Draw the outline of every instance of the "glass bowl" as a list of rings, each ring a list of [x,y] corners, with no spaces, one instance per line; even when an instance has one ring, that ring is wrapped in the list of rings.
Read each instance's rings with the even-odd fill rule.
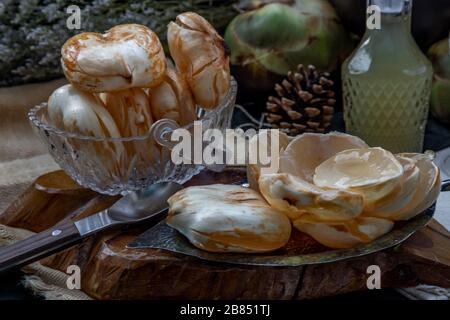
[[[162,119],[154,123],[146,135],[122,138],[110,138],[86,136],[57,129],[48,124],[47,111],[47,103],[43,103],[31,109],[28,116],[32,126],[47,146],[50,153],[63,170],[81,185],[101,193],[110,195],[125,194],[129,192],[146,188],[152,184],[163,181],[173,181],[181,184],[187,181],[200,172],[205,166],[201,164],[175,164],[171,159],[171,154],[174,143],[170,141],[170,135],[173,130],[180,128],[174,120]],[[197,107],[197,111],[203,132],[209,129],[215,129],[224,130],[230,127],[231,119],[234,107],[237,90],[237,83],[232,78],[229,92],[224,103],[210,111]],[[182,127],[190,132],[194,131],[194,124]]]

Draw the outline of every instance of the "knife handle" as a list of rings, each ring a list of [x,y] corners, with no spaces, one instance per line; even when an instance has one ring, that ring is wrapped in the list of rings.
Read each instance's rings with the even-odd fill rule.
[[[82,239],[73,221],[69,220],[61,223],[56,226],[22,240],[10,245],[0,248],[0,272],[3,272],[13,268],[23,266],[48,256],[56,251],[73,244]]]

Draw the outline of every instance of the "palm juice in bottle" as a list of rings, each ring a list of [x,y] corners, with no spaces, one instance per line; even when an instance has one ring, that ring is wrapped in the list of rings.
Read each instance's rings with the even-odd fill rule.
[[[424,134],[429,106],[432,76],[432,66],[415,42],[411,33],[411,16],[412,0],[369,0],[367,5],[376,7],[369,7],[379,11],[379,29],[368,27],[359,46],[345,62],[342,71],[344,106],[344,116],[347,132],[360,137],[371,146],[380,146],[395,153],[402,152],[422,152]]]

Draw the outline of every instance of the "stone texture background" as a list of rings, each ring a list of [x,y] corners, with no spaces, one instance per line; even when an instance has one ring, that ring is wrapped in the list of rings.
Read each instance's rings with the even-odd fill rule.
[[[212,22],[219,29],[224,28],[237,12],[231,6],[237,1],[223,0],[158,1],[154,0],[94,0],[90,1],[82,0],[0,0],[0,87],[54,79],[62,76],[60,65],[60,48],[66,39],[82,31],[102,32],[117,24],[128,23],[137,23],[147,25],[160,36],[161,41],[165,41],[166,25],[180,13],[187,11],[196,11]],[[70,14],[66,13],[66,8],[71,5],[78,5],[81,10],[81,30],[69,30],[66,25],[66,20]]]

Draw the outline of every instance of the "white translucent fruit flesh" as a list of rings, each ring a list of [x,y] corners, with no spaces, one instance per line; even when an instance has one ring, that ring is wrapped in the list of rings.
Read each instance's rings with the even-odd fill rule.
[[[337,153],[349,149],[368,148],[368,145],[362,140],[354,136],[342,133],[334,132],[326,134],[306,133],[296,137],[289,144],[286,149],[280,157],[280,173],[289,173],[294,175],[311,183],[313,182],[313,177],[317,166]]]
[[[363,198],[360,194],[351,192],[344,190],[324,190],[313,185],[301,179],[289,174],[266,174],[259,177],[259,190],[266,200],[275,208],[283,212],[291,219],[295,220],[307,212],[312,214],[323,221],[344,221],[352,219],[360,214],[363,208]]]
[[[293,222],[294,227],[310,236],[320,243],[330,248],[339,249],[351,248],[361,244],[368,243],[385,234],[393,228],[394,223],[390,220],[370,217],[359,217],[347,222],[340,222],[328,223],[311,218],[311,216],[306,215]]]
[[[313,177],[315,168],[322,162],[341,151],[352,148],[368,147],[361,139],[347,134],[333,132],[328,134],[307,133],[296,137],[290,141],[285,149],[280,151],[279,166],[279,174],[261,175],[258,182],[259,190],[271,205],[287,214],[291,219],[295,219],[308,211],[325,221],[343,221],[352,219],[360,214],[363,208],[363,198],[361,194],[345,190],[328,190],[313,185]],[[250,167],[248,171],[254,169]]]
[[[186,188],[178,192],[168,200],[170,206],[167,220],[167,224],[176,229],[189,239],[192,244],[201,249],[213,252],[266,252],[275,250],[285,245],[289,239],[292,225],[287,217],[270,207],[258,193],[251,189],[233,185],[206,185]]]
[[[391,193],[403,174],[403,167],[399,161],[388,151],[381,148],[363,148],[361,149],[351,149],[340,152],[325,161],[316,167],[313,179],[315,185],[324,188],[328,188],[343,189],[363,194],[365,203],[372,203],[382,198]]]
[[[396,156],[397,160],[402,164],[404,173],[395,187],[392,192],[379,200],[373,203],[365,205],[364,212],[363,214],[369,216],[375,216],[380,212],[384,217],[388,217],[394,214],[413,201],[414,195],[418,185],[420,174],[420,170],[416,165],[416,161],[410,158]]]
[[[439,170],[437,167],[427,155],[408,153],[398,155],[402,158],[413,160],[419,171],[419,175],[416,187],[412,190],[412,196],[410,197],[410,201],[402,201],[396,198],[396,201],[400,201],[395,209],[396,210],[383,210],[379,208],[372,212],[365,213],[365,215],[369,215],[388,219],[396,221],[401,220],[407,220],[421,213],[433,204],[436,200],[440,191],[440,175]]]

